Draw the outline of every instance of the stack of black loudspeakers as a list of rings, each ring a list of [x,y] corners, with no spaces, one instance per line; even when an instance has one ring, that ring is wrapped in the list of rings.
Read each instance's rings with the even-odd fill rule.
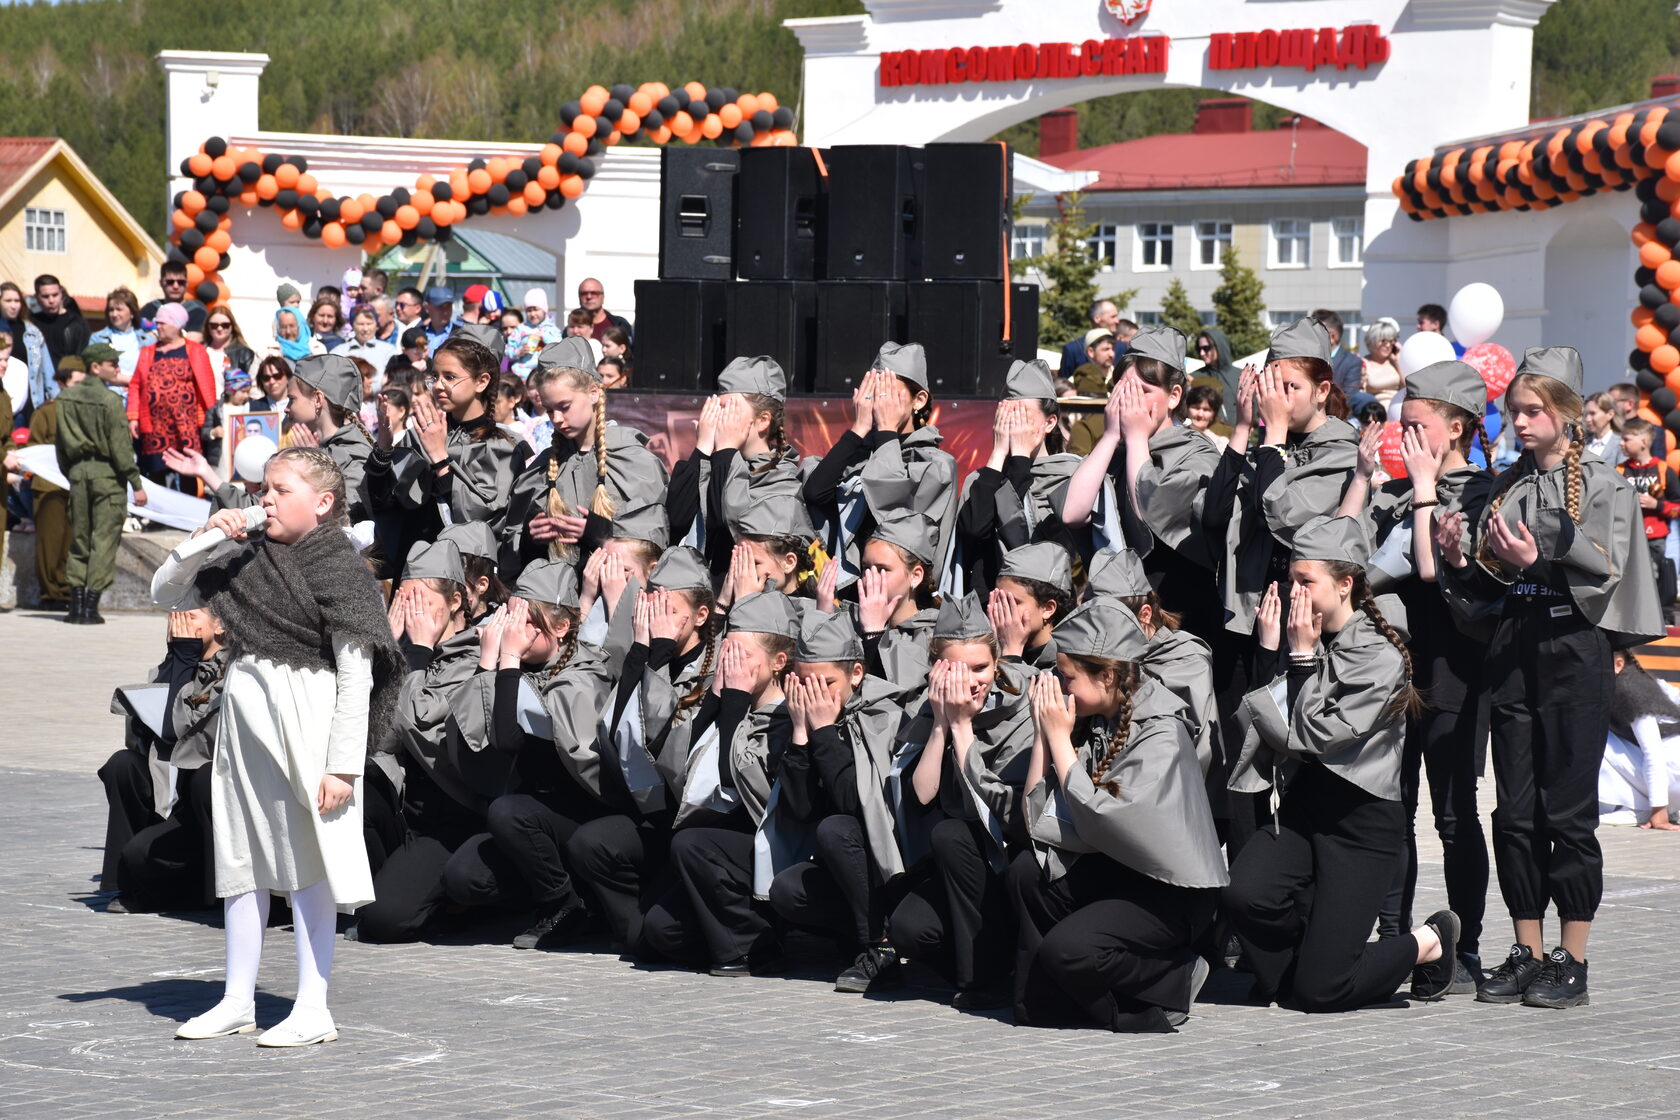
[[[718,372],[736,355],[770,355],[783,367],[794,393],[835,394],[852,391],[885,341],[917,342],[924,346],[933,396],[1000,396],[1011,360],[1036,356],[1038,289],[1010,281],[1008,273],[1012,152],[998,143],[944,143],[919,148],[887,145],[745,148],[669,147],[662,150],[659,279],[636,281],[635,387],[644,391],[711,392]]]

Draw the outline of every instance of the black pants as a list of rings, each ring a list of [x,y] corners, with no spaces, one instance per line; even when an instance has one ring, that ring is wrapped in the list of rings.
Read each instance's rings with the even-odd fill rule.
[[[892,912],[888,925],[889,940],[902,955],[936,969],[959,990],[981,989],[998,982],[1008,971],[1012,950],[1011,917],[1001,875],[993,871],[987,857],[992,842],[978,823],[946,818],[932,828],[930,859],[913,874],[906,894]]]
[[[491,803],[486,815],[487,832],[469,838],[449,859],[444,874],[446,892],[452,901],[470,906],[532,904],[542,911],[581,901],[564,858],[565,845],[584,822],[606,815],[606,808],[575,787],[566,786],[549,792],[504,794]]]
[[[1487,728],[1486,695],[1468,697],[1463,712],[1425,709],[1409,721],[1404,748],[1402,778],[1406,844],[1402,867],[1392,887],[1377,926],[1382,937],[1395,937],[1411,930],[1418,868],[1415,824],[1423,778],[1426,773],[1435,830],[1441,842],[1448,904],[1463,923],[1457,951],[1462,955],[1478,955],[1489,882],[1489,854],[1476,800],[1479,764]]]
[[[362,794],[364,843],[371,873],[377,877],[387,859],[402,846],[408,829],[403,819],[401,797],[396,787],[381,767],[370,759],[365,768]]]
[[[610,814],[580,824],[565,843],[565,860],[606,923],[613,943],[631,951],[640,941],[643,916],[643,894],[663,870],[671,838],[667,818],[652,822],[639,820],[623,814]]]
[[[1608,637],[1572,610],[1567,617],[1553,618],[1544,603],[1502,619],[1489,646],[1489,680],[1493,682],[1491,725],[1497,804],[1493,817],[1493,846],[1499,882],[1507,909],[1514,920],[1539,920],[1553,904],[1561,921],[1592,921],[1602,896],[1602,854],[1595,834],[1598,822],[1597,780],[1606,742],[1614,681]]]
[[[1030,851],[1018,854],[1005,873],[1005,887],[1015,909],[1018,924],[1014,1008],[1017,1023],[1038,1026],[1098,1026],[1124,1033],[1166,1033],[1172,1031],[1166,1011],[1188,1012],[1195,953],[1190,947],[1203,936],[1213,920],[1218,892],[1170,886],[1139,874],[1099,854],[1081,855],[1063,878],[1051,881]]]
[[[1244,947],[1260,993],[1308,1011],[1344,1011],[1391,998],[1416,962],[1417,942],[1411,934],[1372,943],[1367,941],[1405,845],[1401,803],[1374,797],[1316,763],[1298,767],[1283,799],[1277,826],[1255,834],[1231,870],[1231,881],[1223,895],[1223,906]]]
[[[843,945],[859,950],[883,938],[884,915],[878,878],[862,820],[851,816],[835,813],[821,820],[816,831],[816,858],[780,872],[770,885],[769,900],[774,909],[792,926],[833,937]]]
[[[108,803],[107,825],[100,886],[104,890],[122,890],[120,865],[123,848],[143,829],[161,823],[163,819],[155,812],[153,784],[146,753],[126,748],[115,752],[97,772],[105,789]]]
[[[1215,820],[1226,849],[1228,863],[1234,863],[1248,839],[1271,820],[1269,795],[1240,793],[1226,789],[1228,777],[1240,754],[1246,730],[1246,723],[1240,712],[1241,701],[1253,685],[1256,644],[1252,636],[1223,630],[1212,644],[1214,684],[1219,725],[1219,755],[1212,760],[1205,782]]]
[[[169,816],[141,829],[121,848],[119,876],[124,906],[133,911],[152,911],[172,909],[203,909],[215,906],[211,774],[210,765],[179,772],[176,784],[177,800]]]
[[[389,850],[374,877],[374,901],[357,911],[358,934],[361,941],[395,943],[417,940],[426,925],[449,903],[444,871],[456,851],[483,828],[475,813],[447,799],[425,778],[410,771],[409,783],[426,782],[428,799],[419,805],[405,804],[402,818],[406,827],[401,841]]]
[[[641,951],[646,955],[708,968],[745,958],[764,939],[776,936],[775,928],[753,896],[754,832],[716,827],[694,827],[677,830],[671,837],[668,870],[650,896],[641,927]]]

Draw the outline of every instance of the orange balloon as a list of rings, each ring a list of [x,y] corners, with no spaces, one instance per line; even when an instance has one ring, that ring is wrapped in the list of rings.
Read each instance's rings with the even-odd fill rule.
[[[522,197],[527,206],[534,208],[543,205],[547,196],[547,190],[539,181],[528,181],[522,191]],[[547,172],[556,170],[545,166],[542,171]]]
[[[411,204],[405,204],[398,207],[393,218],[400,230],[410,230],[416,227],[421,216],[418,210]]]
[[[548,143],[543,146],[539,154],[540,162],[546,166],[556,165],[563,150],[560,146],[553,143]]]
[[[633,111],[627,108],[616,123],[617,132],[627,135],[638,130],[641,125],[641,117]]]
[[[190,190],[183,193],[180,209],[191,215],[196,216],[208,203],[203,194],[195,190]]]
[[[1665,262],[1656,269],[1656,282],[1663,288],[1671,292],[1680,289],[1680,260],[1672,260]]]
[[[340,210],[340,221],[346,225],[354,224],[360,221],[367,211],[359,199],[348,198],[343,201]]]
[[[798,140],[796,134],[791,130],[776,130],[772,133],[775,138],[774,142],[774,146],[798,146]]]
[[[361,204],[364,214],[376,208],[377,199],[371,194],[365,192],[357,196],[357,201]]]
[[[530,208],[522,194],[511,197],[505,208],[506,213],[516,217],[525,215]]]
[[[755,147],[769,146],[771,143],[771,137],[769,132],[755,133],[749,145]]]
[[[1641,404],[1636,413],[1639,418],[1645,420],[1660,429],[1662,425],[1662,419],[1649,405],[1649,392],[1640,393]]]
[[[197,249],[192,260],[202,269],[208,271],[217,267],[220,259],[220,252],[206,244]]]
[[[1668,454],[1667,465],[1671,471],[1680,472],[1680,448]]]
[[[700,143],[704,138],[704,134],[700,127],[696,126],[681,135],[680,138],[685,144],[692,145]]]
[[[725,105],[715,114],[724,129],[734,129],[742,122],[742,111],[738,105],[730,103]]]
[[[186,269],[189,289],[194,289],[205,279],[205,271],[201,268],[193,261],[189,261],[186,265]]]
[[[723,133],[724,126],[719,116],[714,114],[706,117],[700,124],[700,131],[706,139],[716,139]]]
[[[1639,250],[1639,257],[1641,262],[1645,267],[1654,269],[1672,259],[1672,253],[1669,248],[1657,240],[1651,240],[1641,246]]]
[[[605,145],[610,147],[616,145],[619,141],[622,134],[615,130],[606,133],[602,140]]]
[[[479,195],[485,194],[493,184],[493,180],[487,169],[481,168],[469,172],[467,178],[470,191],[474,194]]]
[[[668,143],[672,136],[672,131],[669,126],[662,126],[647,135],[656,144],[663,145]]]
[[[1651,368],[1658,373],[1666,376],[1680,366],[1680,350],[1669,344],[1664,344],[1651,351],[1649,361]]]
[[[679,136],[683,136],[694,130],[695,126],[693,119],[685,110],[678,110],[667,122],[673,133]]]
[[[593,85],[587,89],[579,99],[583,113],[589,116],[598,116],[610,98],[610,91],[599,85]]]
[[[386,220],[383,225],[381,231],[382,240],[388,245],[396,245],[401,241],[403,231],[394,220]]]
[[[1665,344],[1667,339],[1667,332],[1653,322],[1640,327],[1636,332],[1635,340],[1638,348],[1648,353],[1654,353],[1657,349]]]
[[[773,93],[764,92],[757,95],[759,109],[773,113],[779,106],[779,102]]]
[[[259,198],[266,201],[272,201],[279,189],[275,176],[265,174],[258,179],[255,185],[255,190]]]
[[[705,99],[707,90],[703,83],[696,81],[689,81],[683,88],[688,95],[689,101],[701,101]]]
[[[411,195],[411,204],[420,216],[426,216],[430,214],[435,204],[435,199],[429,188],[418,190]]]
[[[239,198],[240,203],[248,209],[256,207],[259,201],[258,197],[254,189],[249,189],[240,193]]]
[[[560,190],[563,196],[570,199],[578,198],[584,191],[585,183],[581,176],[573,174],[563,176],[560,185]]]
[[[224,155],[213,160],[209,173],[216,179],[224,182],[232,179],[236,176],[237,165],[230,156]]]
[[[458,199],[470,193],[467,172],[463,169],[457,169],[450,174],[449,181],[453,197]]]
[[[654,98],[645,92],[637,92],[630,97],[626,104],[628,109],[639,116],[645,116],[654,106]]]
[[[299,176],[296,190],[301,194],[313,194],[317,192],[320,184],[314,175],[308,173],[304,173]]]
[[[1648,222],[1641,222],[1634,225],[1631,232],[1632,241],[1637,246],[1642,246],[1655,239],[1655,226]]]
[[[1654,311],[1641,305],[1633,310],[1631,317],[1632,325],[1636,328],[1642,327],[1654,321]]]
[[[1667,375],[1664,383],[1672,390],[1680,395],[1680,369]]]
[[[502,157],[495,157],[488,161],[486,169],[489,173],[493,184],[504,182],[507,173],[509,169],[509,161]]]
[[[582,156],[586,154],[588,147],[588,140],[583,134],[574,131],[567,134],[563,140],[561,146],[564,152],[568,152],[576,156]]]
[[[231,248],[232,242],[231,234],[226,231],[216,230],[205,237],[205,245],[213,249],[219,254],[227,252]]]
[[[274,177],[279,188],[284,189],[296,189],[301,174],[295,164],[284,163],[274,172]]]
[[[283,212],[281,220],[284,229],[295,232],[300,229],[303,223],[301,210],[291,209]]]
[[[415,192],[430,192],[436,184],[438,180],[433,176],[429,174],[422,174],[416,181]]]
[[[744,93],[737,98],[736,103],[744,117],[751,117],[761,108],[759,98],[751,93]]]
[[[195,178],[201,178],[210,175],[213,169],[213,161],[211,157],[201,152],[189,157],[188,168]]]
[[[544,192],[556,189],[560,183],[561,174],[556,166],[546,164],[539,169],[535,182]],[[528,189],[531,184],[526,184]]]
[[[572,134],[580,135],[587,139],[594,136],[597,130],[597,125],[595,116],[584,115],[576,118],[572,125]]]
[[[176,209],[172,214],[171,218],[173,227],[178,231],[183,231],[195,225],[194,218],[182,209]]]

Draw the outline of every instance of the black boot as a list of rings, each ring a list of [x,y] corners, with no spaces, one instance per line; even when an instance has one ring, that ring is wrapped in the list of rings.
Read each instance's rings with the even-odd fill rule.
[[[99,602],[102,592],[90,590],[85,590],[83,600],[84,608],[81,621],[85,624],[104,624],[105,621],[98,611]]]
[[[1525,989],[1522,1002],[1527,1006],[1560,1009],[1586,1005],[1590,1002],[1587,990],[1587,962],[1576,959],[1565,949],[1560,946],[1552,950],[1533,982]]]
[[[1527,988],[1533,983],[1541,971],[1542,965],[1525,945],[1514,944],[1506,960],[1489,974],[1477,993],[1476,1000],[1485,1003],[1508,1004],[1521,1001]]]
[[[70,624],[81,624],[85,617],[85,598],[86,592],[84,588],[72,587],[70,591],[70,603],[68,612],[65,617],[65,621]]]

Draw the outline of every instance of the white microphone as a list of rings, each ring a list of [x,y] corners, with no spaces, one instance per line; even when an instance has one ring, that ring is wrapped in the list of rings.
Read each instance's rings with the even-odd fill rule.
[[[212,549],[230,538],[225,532],[217,528],[213,528],[197,536],[189,538],[171,551],[177,561],[183,561]],[[260,506],[245,507],[242,511],[247,532],[254,531],[265,524],[268,518],[265,510]]]

